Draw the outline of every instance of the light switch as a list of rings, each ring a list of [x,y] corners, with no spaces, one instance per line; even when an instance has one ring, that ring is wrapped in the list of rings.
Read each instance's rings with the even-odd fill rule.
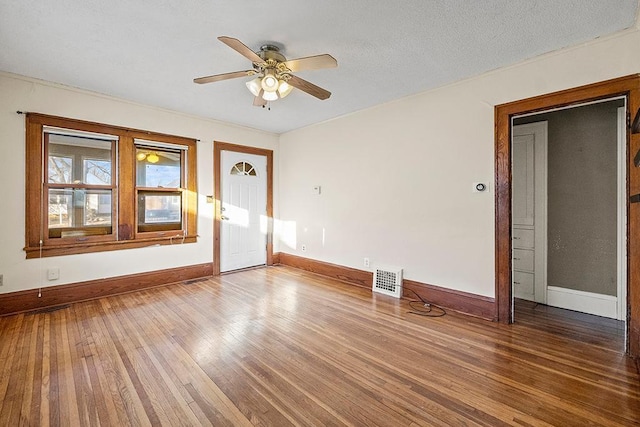
[[[318,185],[313,187],[313,194],[318,195],[322,194],[321,193],[321,186]]]

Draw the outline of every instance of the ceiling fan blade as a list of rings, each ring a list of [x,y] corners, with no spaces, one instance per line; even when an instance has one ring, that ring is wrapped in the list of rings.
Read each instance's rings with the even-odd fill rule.
[[[331,96],[331,92],[328,91],[305,80],[296,76],[292,75],[290,79],[286,82],[294,87],[303,91],[319,99],[323,100],[327,99]]]
[[[261,57],[237,39],[231,37],[225,36],[221,36],[217,38],[219,40],[239,53],[244,56],[251,61],[255,63],[263,63],[264,61]]]
[[[263,95],[264,90],[260,90],[260,92],[258,96],[255,96],[253,103],[253,106],[264,107],[267,103],[267,101],[262,98],[262,93]]]
[[[305,70],[309,70],[327,68],[332,68],[337,67],[337,62],[335,58],[328,54],[323,54],[321,55],[311,56],[285,61],[284,64],[293,72]]]
[[[250,76],[256,73],[254,70],[247,70],[243,71],[239,71],[227,73],[220,74],[209,76],[197,78],[193,79],[194,83],[202,84],[214,82],[236,78]]]

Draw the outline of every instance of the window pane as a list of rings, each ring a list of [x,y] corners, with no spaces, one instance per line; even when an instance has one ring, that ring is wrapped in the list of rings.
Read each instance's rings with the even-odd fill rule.
[[[182,220],[181,216],[182,210],[182,192],[161,193],[141,192],[139,195],[139,224],[145,225],[154,224],[159,224],[174,223],[180,225]]]
[[[48,218],[49,238],[111,234],[112,206],[111,202],[112,198],[111,190],[57,189],[50,189],[48,200]]]
[[[48,183],[71,183],[72,171],[73,165],[73,161],[71,157],[66,157],[50,155],[48,162]]]
[[[137,186],[144,187],[181,188],[181,151],[155,150],[151,150],[144,148],[136,148],[136,162]]]
[[[73,223],[73,190],[50,190],[49,193],[48,219],[49,228],[66,227],[71,227]]]
[[[53,184],[74,183],[80,183],[98,185],[111,185],[112,181],[111,155],[112,151],[112,141],[98,140],[84,137],[49,134],[49,142],[48,149],[49,153],[48,166],[48,182]]]
[[[254,168],[250,163],[242,162],[237,162],[232,168],[230,172],[231,175],[239,175],[252,176],[256,176],[256,172]]]
[[[111,211],[112,207],[111,192],[110,190],[88,190],[85,195],[84,216],[83,225],[87,226],[102,225],[111,225]]]
[[[111,185],[111,161],[96,159],[84,159],[84,182],[88,184],[97,185]]]

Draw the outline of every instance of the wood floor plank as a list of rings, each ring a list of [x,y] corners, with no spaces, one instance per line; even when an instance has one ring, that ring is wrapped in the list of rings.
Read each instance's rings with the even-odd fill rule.
[[[24,317],[23,315],[17,315],[12,317],[13,322],[2,322],[2,340],[0,340],[0,403],[0,411],[5,411],[4,405],[8,406],[14,402],[8,398],[7,394],[9,390],[9,382],[11,374],[13,370],[12,360],[15,355],[15,349],[17,348],[18,342],[22,337],[20,330]]]
[[[339,361],[326,368],[326,370],[344,370],[343,366],[370,366],[378,365],[374,371],[378,376],[379,381],[385,384],[398,384],[397,375],[379,375],[386,370],[390,372],[394,369],[403,368],[394,360],[405,346],[403,342],[392,342],[385,338],[385,349],[376,354],[378,350],[370,349],[363,349],[355,342],[336,344],[347,349],[347,352],[339,357]],[[477,409],[464,404],[458,397],[468,395],[466,391],[458,396],[452,393],[445,399],[440,402],[440,407],[449,408],[456,406],[461,413],[478,414]],[[325,353],[327,348],[326,343],[331,342],[331,336],[324,336],[320,339],[324,348],[315,349],[313,356],[326,360],[330,360],[330,353]],[[390,391],[386,393],[379,394],[387,399],[386,406],[398,412],[403,412],[403,408],[398,408],[392,401],[394,396]],[[441,387],[437,396],[446,395],[452,388],[455,378],[448,378],[445,386]],[[307,349],[311,343],[304,343],[304,337],[300,337],[300,341],[297,347]],[[353,380],[359,383],[367,383],[366,377],[355,376]],[[500,425],[500,421],[485,415],[491,425]],[[434,398],[429,403],[431,412],[438,412],[438,408],[431,404],[439,399]],[[402,378],[405,386],[406,379],[412,376],[407,370]],[[341,362],[349,358],[355,361],[355,364],[346,364]],[[412,387],[422,387],[421,383],[415,382]],[[433,374],[427,373],[422,376],[428,379]],[[436,385],[433,381],[429,381],[432,388]],[[392,354],[387,349],[395,349]],[[322,334],[321,329],[315,332]],[[427,389],[422,389],[423,395]],[[417,394],[414,398],[420,398]],[[395,402],[401,402],[398,398]],[[313,327],[311,324],[306,326]],[[404,394],[406,398],[406,390]]]
[[[0,425],[158,426],[162,425],[263,426],[588,426],[640,426],[640,377],[635,362],[624,355],[624,327],[618,322],[516,301],[516,324],[504,325],[454,313],[436,319],[412,315],[407,301],[383,296],[321,276],[285,267],[275,267],[238,272],[188,284],[178,284],[76,304],[56,311],[0,317]]]
[[[34,316],[31,331],[30,340],[28,344],[29,351],[26,363],[26,371],[25,386],[21,411],[21,422],[28,425],[37,424],[39,419],[39,412],[34,415],[32,408],[36,402],[40,403],[39,388],[34,380],[36,379],[39,364],[37,361],[41,360],[41,355],[37,354],[38,350],[39,332],[39,318]]]
[[[81,370],[81,366],[72,363],[72,357],[71,353],[75,350],[76,341],[70,338],[68,329],[71,325],[72,320],[69,314],[70,308],[65,308],[53,313],[55,319],[57,318],[60,327],[56,328],[56,342],[58,345],[53,349],[58,352],[56,360],[57,362],[57,373],[59,394],[58,397],[60,403],[59,408],[60,425],[81,425],[79,407],[83,405],[84,395],[81,390],[76,387],[74,373]]]
[[[121,332],[117,312],[121,310],[118,306],[113,305],[118,299],[106,299],[102,302],[105,306],[104,315],[105,325],[109,338],[114,345],[118,356],[116,363],[112,364],[115,370],[117,384],[120,394],[124,400],[125,406],[128,410],[127,413],[132,424],[151,425],[160,425],[160,419],[152,405],[150,404],[149,397],[134,366],[134,347],[128,342],[125,334]]]
[[[138,327],[135,318],[127,311],[126,323],[130,326],[129,336],[136,336],[140,345],[137,349],[140,359],[149,375],[160,380],[157,383],[157,387],[153,388],[157,409],[164,412],[171,425],[183,425],[187,426],[197,424],[197,419],[189,407],[178,387],[182,385],[168,363],[161,363],[163,348],[170,346],[171,342],[160,339],[160,330],[155,330],[154,325],[158,322],[152,317],[152,324],[145,328]],[[144,309],[145,302],[137,301]]]
[[[165,425],[187,425],[176,413],[173,406],[172,391],[171,385],[165,382],[153,361],[147,349],[148,344],[141,339],[135,324],[131,323],[129,317],[131,310],[137,303],[129,300],[120,300],[122,310],[117,311],[116,315],[122,328],[122,334],[128,338],[124,350],[132,368],[128,373],[138,378],[136,390],[142,390],[146,398],[144,402],[145,411],[155,414],[156,420],[152,421],[152,425],[160,424]]]
[[[100,336],[92,323],[93,319],[96,318],[95,305],[76,305],[74,308],[79,312],[80,320],[76,322],[77,332],[83,344],[83,360],[87,369],[86,374],[90,385],[91,399],[97,413],[97,420],[104,425],[113,425],[125,420],[118,415],[122,413],[118,409],[113,397],[113,393],[109,392],[109,384],[104,372],[100,367],[100,354],[113,351],[110,345],[101,346],[95,341],[100,341]]]
[[[19,338],[16,342],[16,347],[12,349],[12,353],[8,359],[8,363],[10,370],[7,374],[7,381],[6,392],[3,405],[0,414],[0,419],[6,420],[7,425],[18,425],[21,415],[22,400],[24,397],[24,391],[26,383],[23,378],[27,369],[26,363],[29,348],[28,345],[31,333],[32,318],[28,317],[21,323],[21,327],[15,332],[20,334]]]
[[[170,376],[175,384],[182,387],[184,397],[190,408],[198,407],[198,415],[203,416],[215,425],[251,425],[248,421],[219,389],[215,384],[205,380],[206,375],[198,366],[194,366],[194,361],[188,353],[184,352],[182,347],[178,345],[173,335],[180,332],[174,325],[170,317],[173,312],[173,307],[157,305],[163,311],[158,311],[159,315],[154,315],[154,310],[148,310],[143,306],[148,315],[154,319],[151,327],[159,334],[164,330],[171,331],[172,335],[168,341],[169,345],[163,346],[162,351],[156,347],[152,349],[163,370]],[[203,392],[207,395],[208,399],[203,399]],[[221,412],[217,408],[224,408]],[[202,393],[198,390],[202,388]],[[229,420],[225,416],[230,416]]]

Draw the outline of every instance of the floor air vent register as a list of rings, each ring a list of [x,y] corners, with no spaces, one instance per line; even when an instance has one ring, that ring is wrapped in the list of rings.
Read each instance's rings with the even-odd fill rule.
[[[374,273],[372,291],[375,292],[391,296],[397,298],[401,298],[402,294],[402,269],[392,268],[381,268],[375,268]]]

